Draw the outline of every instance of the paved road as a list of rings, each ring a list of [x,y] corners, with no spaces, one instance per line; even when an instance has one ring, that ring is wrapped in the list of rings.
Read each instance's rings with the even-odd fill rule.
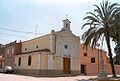
[[[37,77],[25,76],[21,75],[9,74],[4,74],[0,73],[0,81],[81,81],[82,79],[86,79],[82,81],[87,81],[87,79],[92,78],[96,78],[96,76],[81,76],[67,77]]]

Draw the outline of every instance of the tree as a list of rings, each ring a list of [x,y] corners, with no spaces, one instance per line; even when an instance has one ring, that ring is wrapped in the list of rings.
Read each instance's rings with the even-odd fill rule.
[[[115,17],[113,22],[113,26],[115,27],[111,27],[113,31],[111,33],[111,37],[114,42],[118,45],[120,45],[120,13],[118,13]]]
[[[116,45],[114,49],[114,51],[116,55],[114,58],[115,64],[120,64],[120,13],[118,13],[115,17],[113,24],[114,24],[114,27],[112,27],[113,32],[112,30],[111,35],[111,37],[113,41],[114,41]]]
[[[120,45],[116,45],[115,49],[114,47],[114,51],[116,55],[116,56],[113,57],[114,64],[120,65]]]
[[[88,16],[87,16],[82,20],[87,20],[86,24],[85,22],[83,26],[82,25],[82,30],[85,27],[89,27],[88,30],[83,33],[82,38],[84,42],[84,45],[87,45],[91,43],[92,47],[95,47],[97,44],[99,39],[100,41],[100,38],[102,42],[105,40],[108,50],[108,54],[110,61],[111,68],[113,77],[116,77],[115,69],[114,67],[112,55],[110,41],[110,35],[112,34],[110,34],[112,31],[111,27],[115,27],[113,25],[113,20],[114,20],[116,15],[118,14],[120,10],[119,9],[119,4],[115,3],[112,3],[107,0],[108,1],[102,1],[104,2],[100,3],[100,6],[96,5],[94,5],[95,7],[94,12],[87,12]]]

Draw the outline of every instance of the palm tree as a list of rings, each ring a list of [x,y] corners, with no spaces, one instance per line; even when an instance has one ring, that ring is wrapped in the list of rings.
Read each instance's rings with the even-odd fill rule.
[[[115,18],[116,14],[118,14],[120,10],[118,9],[119,5],[120,4],[114,3],[112,3],[108,1],[102,1],[104,2],[100,3],[100,6],[94,5],[96,8],[95,7],[94,12],[87,12],[88,16],[87,16],[82,20],[87,20],[87,22],[82,26],[82,30],[85,27],[89,27],[89,29],[85,32],[83,33],[82,38],[84,42],[85,45],[87,45],[91,43],[93,48],[94,47],[95,47],[98,42],[99,39],[100,41],[100,38],[103,43],[104,39],[107,45],[109,58],[110,58],[110,63],[113,77],[116,77],[115,69],[114,66],[112,56],[110,41],[110,34],[112,30],[111,31],[111,27],[113,27],[113,21]]]
[[[117,44],[115,45],[119,45],[120,47],[120,13],[118,13],[115,17],[114,22],[113,20],[113,25],[115,27],[112,27],[113,32],[112,30],[111,35],[112,40]]]
[[[116,55],[114,58],[115,64],[120,64],[120,13],[118,13],[115,17],[113,24],[114,22],[114,29],[112,26],[112,30],[113,30],[111,34],[111,37],[113,41],[114,41],[116,45],[114,49],[114,51]]]

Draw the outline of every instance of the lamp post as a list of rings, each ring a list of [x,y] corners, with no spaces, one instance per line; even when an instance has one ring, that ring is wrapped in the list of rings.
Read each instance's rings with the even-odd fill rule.
[[[98,75],[99,73],[99,45],[98,47]]]
[[[101,51],[99,52],[101,53],[98,52],[99,56],[98,54],[99,58],[98,56],[99,60],[99,67],[98,65],[99,69],[98,70],[99,72],[97,76],[100,80],[101,79],[108,77],[107,76],[104,70],[104,65],[102,55],[102,47],[100,50],[98,46],[98,51]]]
[[[98,50],[98,75],[99,73],[99,69],[100,65],[99,67],[99,61],[100,55],[99,54],[100,54],[99,50],[100,44],[99,43],[96,45]]]

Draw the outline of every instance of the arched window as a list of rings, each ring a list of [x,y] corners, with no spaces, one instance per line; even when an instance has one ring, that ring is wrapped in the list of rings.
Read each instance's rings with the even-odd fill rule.
[[[31,66],[31,63],[32,59],[30,55],[28,58],[28,66]]]
[[[66,22],[66,28],[68,28],[68,24]]]
[[[36,47],[37,50],[38,46],[38,44]]]
[[[21,66],[21,57],[19,57],[18,62],[18,66]]]

